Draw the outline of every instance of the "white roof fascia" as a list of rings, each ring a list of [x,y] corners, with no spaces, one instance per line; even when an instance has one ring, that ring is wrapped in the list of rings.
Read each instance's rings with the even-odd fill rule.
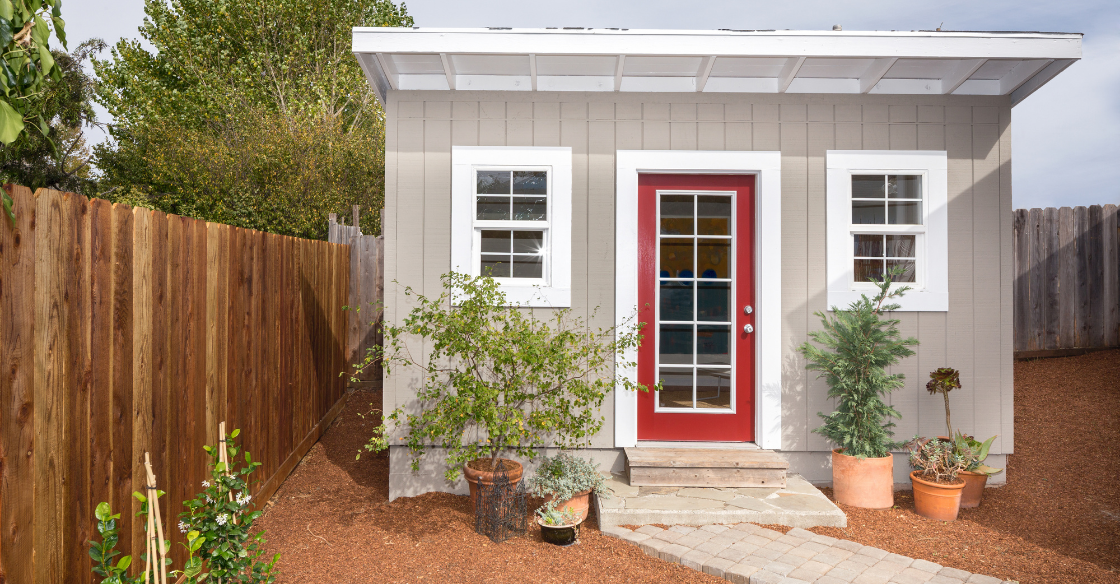
[[[507,30],[366,27],[353,29],[353,52],[414,53],[591,55],[663,56],[780,57],[857,57],[1063,59],[1081,57],[1081,35],[1076,33],[968,33],[928,32],[786,31],[764,31],[750,32],[645,30],[641,31],[518,29]]]

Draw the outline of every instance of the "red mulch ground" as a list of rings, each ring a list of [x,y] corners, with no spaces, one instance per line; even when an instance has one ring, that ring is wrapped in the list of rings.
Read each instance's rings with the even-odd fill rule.
[[[879,512],[845,507],[850,525],[845,529],[813,528],[818,532],[972,571],[1033,584],[1120,583],[1120,458],[1110,447],[1120,442],[1120,350],[1073,357],[1016,363],[1016,452],[1009,464],[1009,485],[987,490],[981,508],[962,511],[959,521],[944,524],[916,516],[910,492],[896,493],[896,509]],[[473,532],[473,515],[464,497],[435,493],[388,502],[388,456],[354,457],[377,421],[356,415],[381,400],[379,392],[356,392],[345,411],[274,496],[258,525],[266,530],[268,554],[282,553],[280,583],[414,582],[724,582],[710,576],[645,556],[636,546],[600,535],[593,518],[585,525],[579,545],[563,549],[540,542],[538,532],[497,545]]]

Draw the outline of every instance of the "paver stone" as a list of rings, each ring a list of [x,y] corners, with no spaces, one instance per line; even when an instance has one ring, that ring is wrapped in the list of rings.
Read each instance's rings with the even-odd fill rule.
[[[756,525],[751,523],[741,523],[733,526],[732,529],[735,530],[740,531],[746,534],[752,534],[762,529]]]
[[[908,582],[912,580],[912,581],[923,584],[932,578],[934,574],[926,571],[916,569],[912,567],[907,567],[892,579],[909,578]]]
[[[880,560],[887,556],[891,552],[870,546],[864,546],[857,551],[857,554],[868,556],[878,560]]]
[[[838,509],[828,499],[812,495],[794,494],[782,495],[778,497],[765,499],[768,503],[786,510],[793,511],[832,511]]]
[[[850,560],[845,560],[837,564],[836,568],[843,569],[858,574],[866,570],[869,566],[865,564],[848,559]]]
[[[800,566],[809,561],[808,559],[798,556],[791,555],[787,553],[779,557],[776,561],[796,567]]]
[[[663,540],[670,543],[674,542],[684,535],[675,531],[668,530],[664,530],[651,536],[652,539],[656,539]]]
[[[744,559],[749,555],[747,552],[732,547],[722,551],[717,554],[717,557],[729,560],[734,563],[738,563]]]
[[[679,544],[673,543],[667,546],[660,551],[660,559],[673,563],[679,563],[682,556],[692,550]]]
[[[831,546],[835,544],[838,540],[832,537],[823,535],[815,534],[811,541],[827,546]]]
[[[965,581],[969,584],[1003,584],[998,578],[979,574],[973,574]]]
[[[741,551],[748,555],[754,552],[759,549],[759,546],[743,541],[730,545],[730,549],[733,549]]]
[[[786,532],[785,536],[797,537],[804,540],[810,540],[816,535],[812,532],[802,528],[793,528]]]
[[[749,579],[750,584],[779,584],[784,577],[764,570],[753,573]]]
[[[622,536],[622,539],[629,542],[637,544],[649,538],[650,536],[641,533],[631,532]]]
[[[736,563],[728,559],[719,557],[713,557],[706,561],[702,568],[703,572],[719,578],[725,578],[725,571]]]
[[[882,560],[898,564],[904,567],[909,567],[914,561],[914,559],[898,554],[894,553],[890,553]]]
[[[661,551],[672,543],[664,540],[653,538],[648,538],[637,545],[643,552],[652,557],[659,558]]]
[[[848,584],[848,583],[840,579],[825,575],[820,577],[816,580],[814,584]]]
[[[783,535],[776,531],[771,530],[763,528],[761,528],[754,534],[760,536],[772,541],[779,538]]]
[[[843,567],[838,565],[825,574],[831,576],[850,582],[860,573],[851,569]]]
[[[938,573],[938,575],[946,576],[952,578],[957,578],[963,580],[967,580],[972,574],[966,571],[950,567],[943,567]]]
[[[915,559],[912,563],[910,567],[935,574],[938,574],[943,567],[942,565],[922,559]]]
[[[783,576],[788,575],[795,567],[776,560],[763,567],[763,570],[768,571]]]
[[[678,525],[673,525],[668,530],[680,533],[686,535],[690,533],[694,532],[698,529],[692,526]]]
[[[749,535],[740,541],[755,545],[761,547],[768,545],[772,540],[766,538],[759,535]]]
[[[860,549],[864,547],[863,545],[852,541],[846,540],[838,540],[832,547],[837,548],[854,553],[859,551]]]
[[[871,566],[881,561],[871,556],[856,553],[850,557],[849,556],[849,561],[851,561],[863,564],[866,566]]]
[[[886,573],[890,576],[900,573],[907,567],[884,559],[871,566],[867,571],[873,570]]]
[[[698,550],[692,550],[682,555],[680,563],[686,567],[699,571],[701,571],[705,562],[715,556],[714,555]]]
[[[607,527],[600,530],[605,535],[612,537],[619,538],[626,534],[633,533],[629,529],[617,526],[613,527]]]
[[[858,575],[853,580],[851,584],[887,584],[890,580],[891,577],[881,572],[873,572],[871,573],[865,572]]]
[[[833,567],[840,563],[844,559],[838,557],[834,555],[822,553],[811,558],[811,560],[821,563],[826,564]]]
[[[680,536],[675,542],[690,549],[691,549],[707,541],[709,539],[695,536],[697,535],[691,534]]]
[[[740,563],[732,566],[726,569],[723,577],[735,584],[750,584],[750,577],[761,569],[755,566]]]
[[[705,525],[700,527],[701,530],[707,531],[714,534],[719,534],[729,530],[730,527],[723,525],[714,525]]]
[[[709,540],[711,542],[715,542],[729,546],[739,541],[745,536],[739,532],[729,531],[717,535]],[[733,533],[737,535],[729,535]]]
[[[776,540],[764,546],[766,548],[774,550],[783,553],[783,554],[794,548],[790,545]]]
[[[945,576],[939,575],[935,575],[932,579],[927,582],[927,584],[962,584],[963,580],[956,578]]]
[[[720,543],[717,539],[713,539],[702,543],[693,548],[695,549],[711,555],[715,555],[724,550],[729,548],[731,544]]]
[[[651,536],[651,537],[665,530],[656,526],[648,525],[644,525],[635,530],[635,532]]]

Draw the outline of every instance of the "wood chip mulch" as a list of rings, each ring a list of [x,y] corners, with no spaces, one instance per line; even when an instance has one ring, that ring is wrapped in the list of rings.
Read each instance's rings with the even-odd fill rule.
[[[1120,583],[1120,459],[1111,446],[1120,443],[1120,350],[1078,356],[1016,363],[1015,453],[1009,460],[1009,485],[987,490],[981,508],[962,511],[959,521],[944,524],[916,516],[910,491],[896,492],[896,508],[885,512],[846,507],[848,528],[812,528],[814,532],[848,539],[912,557],[1027,584]],[[279,583],[454,582],[726,582],[711,576],[646,556],[633,544],[603,536],[589,518],[577,546],[562,549],[542,542],[534,525],[527,537],[496,544],[473,532],[473,513],[464,497],[435,492],[388,502],[388,455],[353,457],[379,420],[357,416],[382,400],[378,391],[358,391],[332,427],[275,494],[258,525],[266,530],[268,555],[281,552]]]

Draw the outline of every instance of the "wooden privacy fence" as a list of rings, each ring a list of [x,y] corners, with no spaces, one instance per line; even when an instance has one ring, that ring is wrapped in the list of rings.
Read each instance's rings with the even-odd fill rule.
[[[241,431],[238,441],[263,465],[252,475],[254,503],[263,505],[340,409],[344,401],[346,359],[349,250],[344,246],[229,227],[54,191],[9,186],[17,216],[16,225],[0,224],[0,408],[0,568],[12,584],[91,583],[87,541],[96,535],[93,514],[98,501],[108,501],[121,516],[121,549],[139,565],[145,541],[132,492],[146,483],[142,454],[149,450],[156,479],[168,492],[162,504],[169,526],[174,526],[183,501],[197,494],[208,475],[203,445],[214,442],[220,420]],[[176,567],[184,562],[183,535],[173,528],[169,532]]]
[[[1030,209],[1015,210],[1013,219],[1014,255],[1014,348],[1018,357],[1059,353],[1063,350],[1120,347],[1120,240],[1117,205],[1093,206],[1089,207]]]
[[[380,325],[383,313],[381,303],[384,297],[383,257],[384,243],[383,236],[362,235],[359,225],[359,207],[354,205],[351,226],[338,223],[336,215],[332,213],[329,217],[328,242],[350,245],[350,275],[348,337],[348,362],[354,363],[364,359],[369,347],[381,344]],[[358,375],[359,383],[354,385],[378,386],[382,381],[383,369],[376,363]]]

